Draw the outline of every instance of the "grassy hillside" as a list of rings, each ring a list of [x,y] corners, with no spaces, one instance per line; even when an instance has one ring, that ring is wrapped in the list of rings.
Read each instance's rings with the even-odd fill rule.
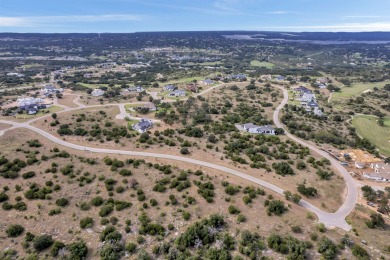
[[[380,153],[386,156],[390,156],[390,118],[385,118],[383,127],[378,124],[378,118],[371,116],[355,116],[353,120],[353,124],[357,131],[360,136],[366,138],[372,143],[379,149]]]

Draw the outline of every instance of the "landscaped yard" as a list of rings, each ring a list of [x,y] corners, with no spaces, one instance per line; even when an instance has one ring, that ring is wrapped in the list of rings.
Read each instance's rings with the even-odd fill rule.
[[[251,66],[256,67],[265,67],[269,69],[272,69],[275,65],[275,64],[268,62],[264,62],[256,60],[252,60],[250,64]]]
[[[371,83],[364,83],[354,84],[350,87],[343,87],[340,92],[337,92],[333,93],[331,101],[337,101],[343,99],[352,98],[357,96],[361,94],[365,91],[369,89],[371,89],[372,90],[375,86],[379,89],[383,88],[383,87],[390,82],[386,81],[383,81],[385,82]]]
[[[46,109],[39,110],[39,112],[38,113],[34,115],[20,114],[16,114],[16,116],[15,117],[19,119],[28,119],[32,118],[37,117],[51,113],[53,113],[58,112],[63,110],[63,108],[58,106],[52,106]]]
[[[390,156],[390,118],[385,118],[384,121],[385,126],[381,127],[378,123],[378,118],[371,116],[355,116],[353,119],[353,126],[357,129],[357,133],[362,137],[366,138],[372,143],[379,149],[380,153],[386,156]]]

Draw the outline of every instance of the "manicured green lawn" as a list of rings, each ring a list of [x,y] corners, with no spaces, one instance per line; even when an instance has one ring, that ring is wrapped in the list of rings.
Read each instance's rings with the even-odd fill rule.
[[[364,83],[354,84],[350,87],[343,87],[340,92],[337,92],[333,93],[331,102],[332,101],[337,101],[341,99],[345,99],[354,97],[358,96],[368,89],[372,89],[371,90],[375,87],[379,89],[383,88],[386,84],[390,83],[389,81],[385,81],[387,82],[368,83]]]
[[[19,119],[27,119],[49,114],[61,111],[64,109],[58,106],[52,106],[46,109],[39,110],[39,112],[37,114],[33,115],[21,114],[17,114],[15,117]]]
[[[390,118],[385,118],[384,120],[385,126],[379,126],[377,117],[369,116],[355,116],[352,121],[353,125],[357,129],[357,133],[362,137],[367,139],[379,149],[380,153],[386,156],[390,156]]]
[[[275,65],[275,64],[268,62],[263,62],[256,60],[252,60],[250,64],[250,66],[257,67],[265,67],[269,69],[272,69]]]

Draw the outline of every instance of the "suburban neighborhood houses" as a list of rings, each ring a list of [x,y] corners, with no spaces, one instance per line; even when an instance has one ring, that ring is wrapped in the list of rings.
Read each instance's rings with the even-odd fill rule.
[[[321,117],[323,114],[322,110],[320,109],[318,104],[316,98],[315,94],[309,89],[305,87],[301,86],[300,87],[293,89],[293,90],[295,94],[295,100],[301,101],[300,102],[301,106],[308,112],[313,113],[313,114]]]

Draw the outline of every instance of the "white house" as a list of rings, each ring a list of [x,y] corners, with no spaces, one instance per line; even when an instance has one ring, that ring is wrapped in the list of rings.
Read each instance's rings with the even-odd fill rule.
[[[179,97],[186,96],[186,91],[182,90],[174,90],[176,91],[171,91],[173,92],[169,93],[169,96],[174,97]]]
[[[272,126],[268,125],[262,126],[258,126],[251,123],[247,123],[247,124],[242,125],[243,129],[248,132],[250,133],[259,134],[264,134],[275,135],[275,130]]]
[[[207,79],[200,81],[200,83],[206,85],[210,85],[214,84],[214,81],[210,79]]]
[[[92,96],[96,97],[104,95],[105,91],[102,90],[97,88],[98,89],[94,89],[91,93]]]

